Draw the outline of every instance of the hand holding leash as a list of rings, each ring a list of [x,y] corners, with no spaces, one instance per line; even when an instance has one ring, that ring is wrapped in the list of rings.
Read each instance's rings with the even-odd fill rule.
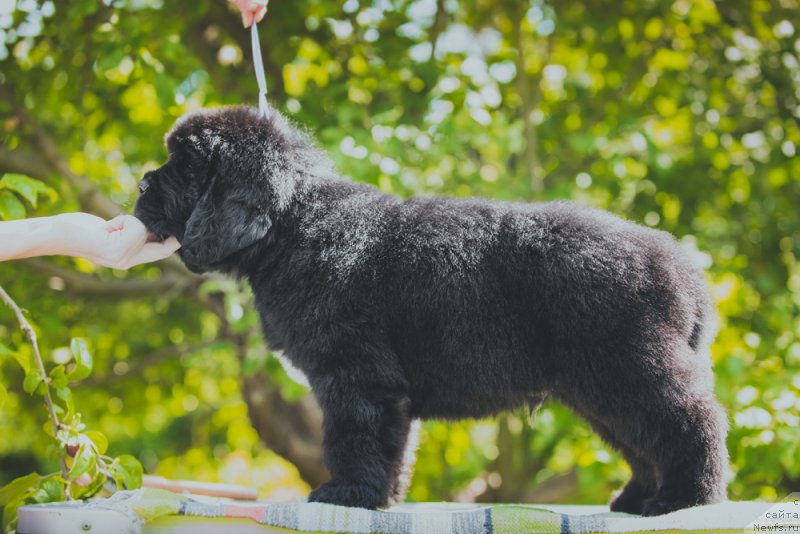
[[[251,28],[251,42],[254,68],[259,88],[259,110],[262,114],[266,114],[268,105],[266,99],[267,89],[260,44],[257,26],[257,22],[261,21],[266,13],[269,0],[227,0],[232,4],[236,6],[241,12],[244,26]]]
[[[266,13],[267,10],[268,0],[230,0],[228,1],[241,11],[243,26],[247,28],[256,23],[261,21]]]

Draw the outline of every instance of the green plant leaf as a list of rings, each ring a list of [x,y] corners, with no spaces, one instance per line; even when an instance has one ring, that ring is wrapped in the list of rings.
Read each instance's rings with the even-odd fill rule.
[[[72,392],[67,386],[62,388],[55,388],[55,394],[56,398],[63,401],[63,408],[65,409],[67,417],[74,413],[75,409]]]
[[[13,354],[13,351],[6,346],[4,344],[0,343],[0,357],[5,356],[9,356]]]
[[[18,363],[26,374],[30,371],[30,357],[28,354],[21,351],[13,351],[11,354],[12,356]]]
[[[105,454],[108,448],[108,440],[104,434],[100,432],[96,431],[87,431],[84,435],[93,443],[97,450],[98,454]]]
[[[52,384],[54,388],[64,388],[68,386],[68,380],[65,367],[62,365],[58,365],[51,370],[49,374],[50,379]]]
[[[25,502],[25,496],[24,496],[9,503],[3,507],[3,532],[11,532],[15,530],[18,516],[18,508]]]
[[[141,487],[143,473],[143,469],[140,462],[134,457],[130,455],[122,455],[117,458],[117,462],[114,467],[114,478],[117,483],[118,487],[126,489],[137,489]]]
[[[126,54],[125,49],[120,47],[113,49],[108,53],[103,55],[98,59],[97,64],[98,67],[104,70],[108,70],[117,67]]]
[[[5,506],[11,502],[19,498],[27,492],[38,485],[42,478],[39,474],[34,472],[14,480],[0,489],[0,506]]]
[[[48,500],[43,502],[59,502],[64,500],[66,496],[65,493],[65,484],[62,478],[57,476],[56,476],[45,479],[41,484],[40,488],[46,493]]]
[[[15,194],[6,190],[0,191],[0,218],[7,220],[21,219],[25,217],[26,213],[25,207]]]
[[[76,455],[73,460],[72,466],[69,472],[69,477],[73,480],[88,472],[96,466],[97,457],[95,452],[91,446],[81,445]]]
[[[7,188],[17,193],[30,203],[35,209],[39,194],[50,194],[53,190],[40,181],[36,180],[24,175],[11,173],[4,175],[0,183]]]
[[[175,89],[176,89],[174,81],[167,75],[163,73],[157,73],[154,83],[158,99],[161,105],[165,107],[168,107],[175,104]]]
[[[41,425],[41,428],[45,434],[55,438],[54,428],[53,427],[52,422],[48,419],[46,422]]]
[[[103,472],[98,472],[89,484],[85,486],[80,486],[73,482],[70,485],[70,492],[72,496],[79,499],[83,499],[91,497],[101,490],[107,480],[107,476]]]
[[[7,391],[5,387],[0,383],[0,408],[1,410],[7,398]]]
[[[76,381],[81,380],[89,376],[93,367],[93,360],[91,354],[88,349],[85,342],[82,339],[76,338],[71,341],[71,350],[76,362],[75,368],[69,373],[68,377],[70,381]]]
[[[41,374],[38,369],[31,369],[26,375],[23,384],[23,388],[26,393],[33,394],[42,382],[44,377]]]

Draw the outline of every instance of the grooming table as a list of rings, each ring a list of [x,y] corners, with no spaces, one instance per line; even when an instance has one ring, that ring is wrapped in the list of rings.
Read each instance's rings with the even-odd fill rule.
[[[222,532],[249,534],[297,532],[330,532],[428,534],[458,533],[475,534],[534,532],[678,532],[800,532],[800,493],[781,503],[747,502],[731,502],[683,510],[658,517],[648,518],[609,512],[606,506],[502,505],[435,503],[398,505],[387,510],[374,511],[314,503],[285,503],[242,502],[183,495],[157,489],[145,489],[118,493],[108,499],[99,499],[83,503],[65,503],[23,506],[19,510],[18,534],[208,534]]]

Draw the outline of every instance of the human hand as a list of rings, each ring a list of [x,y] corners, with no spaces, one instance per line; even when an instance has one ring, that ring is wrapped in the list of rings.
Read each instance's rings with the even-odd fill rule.
[[[58,222],[63,239],[63,253],[74,256],[83,257],[99,265],[119,269],[127,269],[133,266],[166,258],[176,251],[180,245],[175,237],[170,237],[162,242],[153,241],[142,222],[130,215],[121,215],[108,221],[96,216],[84,213],[68,213],[57,216]]]
[[[241,11],[243,25],[246,28],[250,27],[254,22],[260,22],[263,18],[267,10],[268,0],[227,0]]]

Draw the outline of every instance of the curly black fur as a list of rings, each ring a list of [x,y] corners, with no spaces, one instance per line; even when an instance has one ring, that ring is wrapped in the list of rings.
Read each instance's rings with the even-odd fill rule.
[[[550,395],[575,410],[630,463],[634,476],[612,503],[613,510],[653,515],[725,499],[727,417],[715,399],[708,348],[714,331],[712,303],[702,276],[669,234],[630,223],[607,213],[565,202],[535,204],[420,197],[404,200],[340,178],[308,138],[273,109],[265,115],[239,106],[195,113],[181,119],[167,138],[169,162],[144,177],[150,186],[137,202],[136,214],[157,236],[175,235],[183,245],[179,253],[190,270],[230,272],[250,280],[267,342],[304,372],[324,412],[325,460],[333,479],[311,493],[311,500],[373,509],[403,497],[407,483],[411,421],[427,418],[452,419],[486,417],[521,405],[536,406]]]

